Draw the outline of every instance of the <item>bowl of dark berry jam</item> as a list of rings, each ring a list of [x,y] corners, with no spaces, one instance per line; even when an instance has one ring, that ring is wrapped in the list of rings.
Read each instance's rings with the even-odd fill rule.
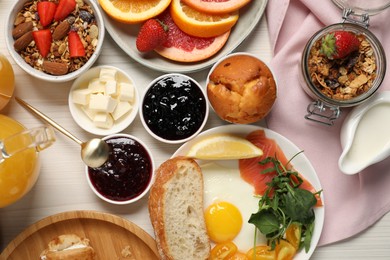
[[[156,139],[163,142],[174,144],[186,142],[194,137],[201,132],[208,119],[209,110],[206,93],[199,83],[190,77],[179,73],[169,73],[161,76],[152,81],[146,89],[143,96],[140,109],[139,110],[141,121],[147,131]]]
[[[114,134],[103,138],[108,144],[110,148],[109,158],[105,164],[97,168],[86,167],[87,180],[90,186],[97,196],[106,201],[113,204],[128,204],[136,201],[142,198],[149,190],[154,180],[154,164],[152,154],[145,144],[133,136],[126,134]]]

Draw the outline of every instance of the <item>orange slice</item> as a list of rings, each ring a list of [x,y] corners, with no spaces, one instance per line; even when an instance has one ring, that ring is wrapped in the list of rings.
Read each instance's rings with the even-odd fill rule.
[[[170,11],[173,19],[176,25],[183,31],[190,35],[200,37],[212,37],[220,35],[230,30],[236,23],[239,17],[238,12],[236,12],[220,15],[214,15],[206,13],[200,12],[192,8],[187,5],[181,0],[172,0]]]
[[[233,12],[238,10],[250,2],[252,0],[227,0],[223,1],[217,0],[182,0],[184,3],[201,12],[204,12],[214,14],[220,14]]]
[[[168,7],[172,0],[130,0],[99,0],[99,3],[103,9],[109,16],[118,21],[131,24],[138,23],[145,21],[153,17],[158,15],[164,11]]]

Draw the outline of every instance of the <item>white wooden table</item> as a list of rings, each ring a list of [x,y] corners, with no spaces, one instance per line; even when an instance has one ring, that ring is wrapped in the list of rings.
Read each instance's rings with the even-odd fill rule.
[[[41,171],[39,179],[35,186],[28,195],[18,202],[6,208],[0,210],[0,252],[4,249],[8,243],[28,226],[45,217],[61,212],[73,210],[94,210],[107,212],[124,217],[146,230],[149,234],[153,235],[153,231],[149,221],[147,209],[147,199],[145,198],[135,204],[124,206],[113,206],[96,197],[88,186],[85,176],[84,167],[79,155],[79,147],[68,138],[57,133],[57,140],[54,145],[40,154],[41,165]],[[24,99],[38,108],[81,139],[87,139],[91,137],[72,120],[67,103],[68,92],[72,82],[64,83],[49,83],[35,79],[20,69],[11,58],[6,48],[4,37],[5,20],[14,0],[1,0],[0,5],[0,52],[6,55],[13,65],[16,81],[16,95]],[[355,237],[342,242],[317,248],[312,259],[390,259],[390,214],[386,214],[377,224]],[[95,65],[109,64],[119,67],[132,75],[141,93],[146,85],[154,78],[162,74],[144,67],[130,58],[121,50],[107,33],[101,55]],[[264,17],[247,40],[236,51],[246,51],[257,55],[268,63],[272,57],[267,30],[266,20]],[[151,148],[157,165],[169,158],[180,145],[168,145],[157,141],[147,134],[140,121],[138,116],[134,123],[124,131],[140,138]],[[1,112],[19,121],[28,127],[39,126],[41,122],[13,101]],[[220,120],[211,112],[206,129],[226,123]],[[189,75],[197,80],[204,86],[208,69]]]

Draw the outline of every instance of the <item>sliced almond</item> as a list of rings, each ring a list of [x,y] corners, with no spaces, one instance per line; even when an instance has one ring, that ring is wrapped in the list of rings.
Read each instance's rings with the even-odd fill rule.
[[[30,31],[32,31],[33,27],[33,22],[31,21],[27,22],[25,22],[18,25],[12,30],[12,35],[14,39],[17,39],[24,35],[26,33]]]
[[[48,61],[44,61],[42,65],[44,70],[48,73],[54,75],[58,76],[59,75],[63,75],[67,74],[68,70],[68,65],[64,63]]]
[[[30,32],[27,32],[19,38],[14,42],[14,49],[18,52],[19,52],[25,49],[33,40],[33,36],[32,31],[28,31]]]
[[[60,40],[64,38],[68,33],[71,27],[68,21],[66,19],[59,24],[58,25],[55,29],[52,36],[54,41]]]

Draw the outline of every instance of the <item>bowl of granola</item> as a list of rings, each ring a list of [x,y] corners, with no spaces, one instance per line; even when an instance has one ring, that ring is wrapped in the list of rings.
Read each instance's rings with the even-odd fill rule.
[[[367,101],[380,87],[385,75],[386,69],[386,57],[383,48],[381,44],[374,34],[362,26],[350,23],[337,23],[326,27],[317,32],[310,38],[303,51],[301,63],[301,85],[305,92],[315,100],[313,103],[309,104],[308,109],[309,114],[321,113],[329,107],[331,123],[339,116],[341,107],[352,107]]]
[[[97,59],[101,51],[105,33],[103,19],[97,4],[92,0],[51,0],[47,1],[31,0],[21,0],[15,2],[6,21],[6,45],[12,57],[19,66],[26,72],[35,77],[46,81],[57,82],[63,82],[73,80],[92,66]]]

